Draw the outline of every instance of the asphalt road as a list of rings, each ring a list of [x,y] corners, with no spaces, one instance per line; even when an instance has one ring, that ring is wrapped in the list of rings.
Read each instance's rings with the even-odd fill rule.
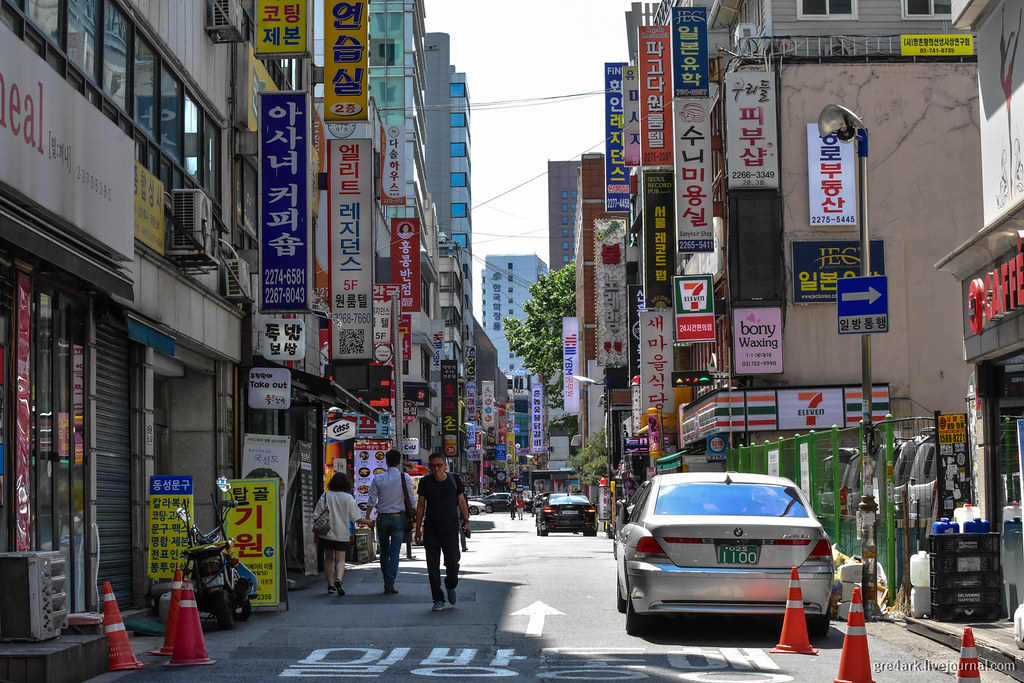
[[[473,517],[469,552],[463,553],[458,605],[433,613],[422,548],[414,548],[414,559],[401,561],[396,595],[385,595],[378,565],[348,565],[345,597],[327,595],[323,578],[312,579],[307,587],[290,592],[288,609],[258,609],[249,620],[224,633],[205,623],[205,642],[214,665],[165,668],[166,659],[146,653],[162,646],[162,638],[130,636],[134,651],[146,668],[137,671],[109,673],[94,680],[173,680],[262,681],[283,678],[406,681],[416,678],[554,680],[651,680],[736,682],[833,681],[839,670],[846,624],[835,621],[828,637],[814,642],[818,655],[771,654],[781,632],[781,618],[696,617],[658,620],[650,635],[640,638],[626,635],[623,615],[616,612],[614,562],[611,542],[603,533],[594,539],[574,533],[537,537],[532,516],[520,521],[498,512]],[[875,681],[954,681],[959,653],[889,623],[868,624],[870,657]],[[1012,680],[992,670],[982,670],[981,681]]]

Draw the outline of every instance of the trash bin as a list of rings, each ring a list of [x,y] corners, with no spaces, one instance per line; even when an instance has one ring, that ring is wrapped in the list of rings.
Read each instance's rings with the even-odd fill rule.
[[[1001,539],[1000,558],[1003,571],[1004,591],[1004,616],[1012,615],[1024,599],[1024,577],[1021,572],[1024,567],[1022,536],[1022,523],[1020,518],[1014,519],[1004,519]]]

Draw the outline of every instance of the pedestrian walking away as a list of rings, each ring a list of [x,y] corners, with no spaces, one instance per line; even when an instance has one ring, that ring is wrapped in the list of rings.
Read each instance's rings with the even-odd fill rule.
[[[516,520],[516,506],[515,504],[516,500],[514,492],[510,497],[508,503],[509,507],[510,517],[512,520]]]
[[[338,472],[333,475],[328,484],[328,488],[317,502],[313,512],[314,518],[322,512],[325,508],[329,510],[330,530],[318,539],[318,545],[323,552],[328,594],[345,595],[343,581],[346,565],[345,560],[351,541],[351,522],[370,525],[370,520],[364,517],[351,493],[352,483],[346,474]]]
[[[418,500],[416,515],[415,535],[417,544],[423,543],[434,611],[444,610],[446,597],[449,605],[456,605],[459,565],[461,559],[459,529],[460,523],[468,536],[470,535],[469,511],[462,479],[448,472],[444,455],[434,451],[428,458],[429,474],[421,479],[417,490]],[[444,591],[441,584],[440,565],[443,554],[445,568]]]
[[[416,499],[411,477],[400,470],[401,452],[391,448],[385,455],[387,470],[373,478],[369,489],[366,514],[369,518],[372,508],[377,508],[377,515],[373,522],[377,532],[381,569],[383,577],[385,594],[398,594],[395,585],[404,534],[406,515],[406,503],[410,510],[416,509]]]
[[[525,502],[522,494],[519,494],[516,498],[515,503],[515,507],[519,520],[523,520],[523,513],[525,505]]]

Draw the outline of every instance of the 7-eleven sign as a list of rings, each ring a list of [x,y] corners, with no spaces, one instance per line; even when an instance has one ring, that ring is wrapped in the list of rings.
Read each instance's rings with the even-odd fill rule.
[[[677,341],[696,342],[715,341],[715,321],[713,303],[713,275],[685,275],[674,277],[674,298]]]

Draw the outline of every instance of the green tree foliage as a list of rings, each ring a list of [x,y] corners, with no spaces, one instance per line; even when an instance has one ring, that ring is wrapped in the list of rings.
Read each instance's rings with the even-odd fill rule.
[[[560,269],[541,276],[538,282],[529,287],[531,298],[526,301],[523,308],[525,320],[504,317],[505,334],[511,351],[523,359],[523,364],[530,372],[542,375],[549,406],[563,407],[562,338],[562,318],[576,316],[576,278],[574,262],[570,262]]]
[[[570,463],[573,469],[580,474],[581,483],[597,483],[600,478],[608,476],[608,469],[607,452],[605,436],[605,431],[602,427],[600,431],[596,432],[587,440],[587,444],[575,454],[569,457]]]

